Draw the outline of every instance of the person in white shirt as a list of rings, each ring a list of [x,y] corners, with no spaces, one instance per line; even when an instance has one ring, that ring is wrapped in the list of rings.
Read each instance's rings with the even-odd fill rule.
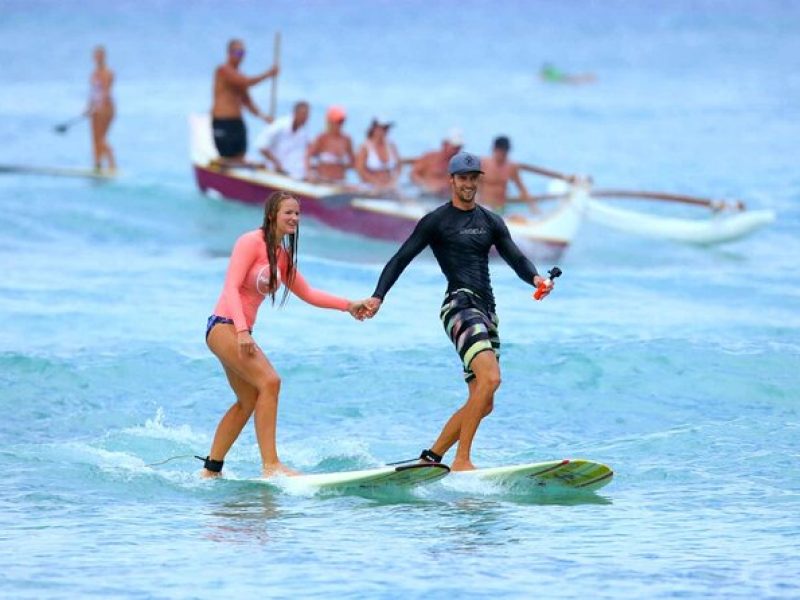
[[[299,180],[305,179],[308,169],[306,154],[310,139],[306,126],[309,117],[310,109],[308,102],[300,101],[295,104],[292,116],[281,117],[264,129],[257,140],[256,146],[260,152],[274,167],[277,172]]]

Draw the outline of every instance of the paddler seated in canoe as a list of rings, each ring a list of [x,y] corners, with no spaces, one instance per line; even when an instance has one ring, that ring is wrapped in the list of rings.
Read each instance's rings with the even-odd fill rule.
[[[401,167],[399,155],[395,144],[388,139],[388,132],[394,123],[383,117],[374,117],[368,129],[366,139],[359,149],[356,155],[355,165],[361,181],[375,190],[392,191],[396,189]]]
[[[242,116],[242,107],[246,108],[254,115],[270,123],[272,118],[260,111],[254,103],[249,93],[249,88],[278,74],[279,68],[275,65],[261,74],[253,77],[247,77],[238,71],[245,54],[245,46],[241,40],[231,39],[228,44],[226,63],[215,69],[213,94],[212,123],[214,142],[221,158],[218,162],[224,165],[244,164],[247,147],[247,138],[245,125]]]
[[[309,102],[302,100],[295,103],[292,114],[278,119],[264,129],[257,139],[256,146],[265,159],[274,166],[274,171],[298,180],[305,179],[308,171],[307,154],[310,138],[307,127],[310,111]]]
[[[492,155],[481,159],[481,168],[484,173],[479,185],[479,195],[481,203],[496,212],[501,213],[505,210],[507,195],[508,181],[513,181],[519,191],[520,197],[523,201],[528,201],[532,211],[538,212],[538,208],[533,202],[521,178],[518,165],[509,160],[509,154],[511,147],[510,139],[505,136],[499,136],[494,141]]]
[[[355,163],[355,157],[351,137],[343,132],[343,126],[346,119],[346,111],[340,106],[330,106],[326,114],[326,130],[322,133],[309,145],[308,152],[309,180],[328,183],[341,183],[345,181],[348,169],[353,167]]]
[[[426,153],[414,160],[410,177],[412,182],[420,188],[424,194],[440,197],[448,197],[450,193],[450,176],[448,172],[449,160],[462,149],[463,143],[463,137],[460,130],[452,129],[444,139],[439,149]]]

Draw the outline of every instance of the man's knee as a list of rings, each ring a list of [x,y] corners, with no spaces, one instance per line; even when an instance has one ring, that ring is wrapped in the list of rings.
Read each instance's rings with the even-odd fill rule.
[[[480,373],[476,373],[477,384],[488,389],[492,392],[496,391],[501,386],[501,375],[499,369],[493,369]]]

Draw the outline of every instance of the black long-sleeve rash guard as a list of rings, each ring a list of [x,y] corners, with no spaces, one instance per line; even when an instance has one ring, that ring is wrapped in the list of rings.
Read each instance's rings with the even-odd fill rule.
[[[489,251],[494,244],[500,255],[514,270],[521,279],[532,285],[534,276],[538,275],[536,268],[522,253],[512,239],[505,223],[500,216],[478,205],[472,210],[461,210],[447,202],[421,219],[413,232],[383,269],[373,296],[382,300],[407,266],[426,246],[430,246],[448,283],[447,292],[465,287],[478,295],[494,310],[495,304],[489,273]]]

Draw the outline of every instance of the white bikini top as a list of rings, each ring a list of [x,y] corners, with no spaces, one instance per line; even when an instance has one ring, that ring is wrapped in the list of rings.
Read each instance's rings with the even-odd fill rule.
[[[365,163],[365,167],[370,171],[377,172],[393,170],[398,164],[398,157],[397,157],[393,146],[387,141],[388,158],[385,162],[380,158],[374,145],[369,139],[365,143],[367,150],[367,157]]]

